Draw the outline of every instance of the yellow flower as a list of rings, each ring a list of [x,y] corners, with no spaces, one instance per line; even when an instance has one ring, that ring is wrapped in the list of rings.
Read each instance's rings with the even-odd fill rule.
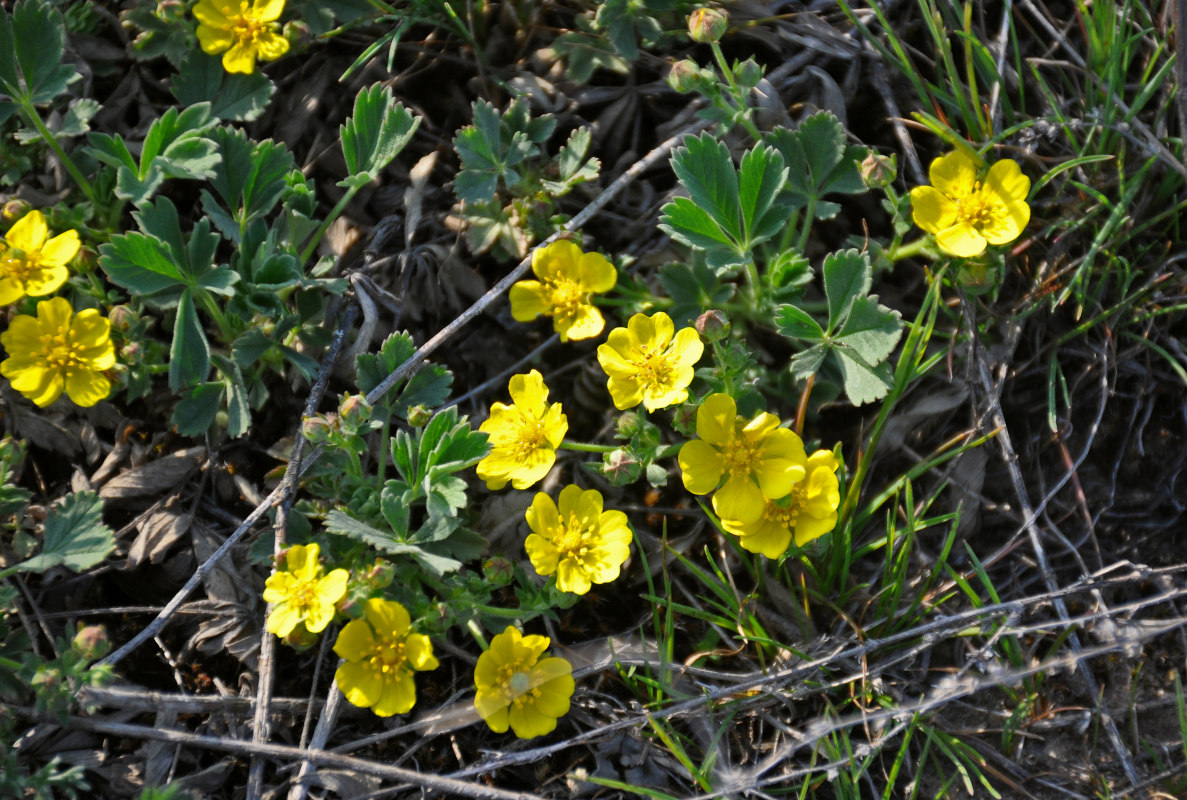
[[[762,512],[764,499],[778,499],[786,496],[805,475],[806,454],[800,437],[791,430],[779,427],[780,419],[763,411],[749,422],[738,416],[734,399],[726,394],[713,394],[706,398],[697,412],[696,430],[700,438],[685,443],[678,456],[685,487],[694,494],[706,494],[716,489],[724,476],[725,483],[713,498],[713,506],[720,516],[720,506],[749,511],[745,521],[754,521]]]
[[[533,369],[529,374],[514,375],[508,383],[513,405],[493,403],[488,419],[478,427],[489,435],[493,451],[477,464],[477,474],[491,490],[501,489],[510,481],[515,489],[526,489],[544,477],[555,463],[556,451],[569,427],[560,403],[547,404],[548,390],[540,373]]]
[[[599,253],[585,253],[569,240],[559,240],[532,252],[532,269],[538,280],[519,281],[510,288],[509,296],[513,319],[528,323],[541,314],[554,317],[554,328],[562,342],[592,338],[602,331],[605,322],[599,310],[591,304],[591,294],[609,291],[616,284],[616,269]]]
[[[839,483],[835,473],[839,465],[834,455],[826,450],[819,450],[806,459],[803,465],[806,472],[805,478],[794,485],[789,495],[777,500],[764,499],[762,513],[756,520],[749,509],[735,506],[730,502],[718,502],[716,506],[724,529],[740,537],[742,549],[776,559],[785,552],[794,536],[796,546],[800,547],[832,530],[836,525],[840,500]]]
[[[704,347],[695,329],[686,327],[674,335],[674,326],[670,317],[661,311],[651,316],[637,314],[631,317],[626,328],[616,328],[609,333],[606,344],[598,346],[597,359],[609,377],[607,386],[616,408],[622,410],[635,407],[641,402],[649,412],[686,401],[689,387],[694,375],[693,365],[702,357]]]
[[[5,237],[5,243],[0,249],[0,305],[9,305],[27,295],[37,297],[50,294],[63,285],[69,275],[66,265],[81,248],[77,231],[69,230],[47,241],[49,231],[41,211],[32,210],[12,226]]]
[[[37,303],[37,316],[18,315],[13,318],[7,330],[0,335],[0,342],[9,355],[0,365],[0,375],[10,379],[12,387],[41,407],[49,406],[65,392],[75,404],[85,407],[93,406],[108,396],[112,384],[102,372],[115,365],[114,346],[110,339],[110,322],[93,309],[87,309],[75,314],[69,302],[63,298],[58,297]]]
[[[410,631],[410,616],[401,604],[381,598],[372,598],[367,601],[364,611],[364,619],[352,620],[340,632],[333,649],[345,661],[335,672],[335,681],[349,702],[360,707],[369,707],[376,715],[384,717],[407,712],[414,706],[416,698],[413,672],[437,669],[438,663],[428,636]]]
[[[317,633],[325,629],[335,615],[335,605],[346,593],[348,574],[345,569],[335,569],[323,576],[319,544],[313,543],[308,545],[295,545],[288,549],[285,561],[286,569],[276,572],[268,578],[262,599],[275,606],[266,621],[266,629],[282,638],[288,636],[299,622],[311,633]]]
[[[611,582],[619,576],[620,568],[628,557],[632,536],[625,513],[615,510],[603,511],[603,496],[596,490],[584,490],[575,485],[568,485],[559,494],[559,507],[545,492],[538,493],[526,513],[526,519],[532,532],[525,541],[525,549],[538,574],[545,576],[557,574],[556,586],[562,591],[585,595],[593,583],[602,584]]]
[[[1005,159],[994,164],[982,180],[978,180],[978,165],[967,153],[958,150],[933,160],[929,169],[930,186],[915,187],[910,193],[914,220],[924,231],[935,234],[938,246],[947,254],[958,257],[973,257],[983,252],[987,244],[1004,245],[1016,239],[1029,221],[1030,210],[1026,200],[1030,187],[1030,180],[1013,160]]]
[[[202,51],[212,55],[223,53],[222,64],[228,73],[254,73],[257,58],[267,61],[278,59],[289,50],[289,42],[277,33],[279,26],[277,21],[284,10],[285,0],[199,0],[192,11],[199,24],[196,32]]]
[[[547,637],[535,635],[524,636],[514,627],[508,626],[504,632],[493,637],[489,649],[479,657],[474,673],[476,688],[475,709],[494,732],[503,733],[510,726],[517,737],[525,739],[547,734],[554,730],[558,719],[568,712],[575,685],[570,663],[563,658],[543,656],[551,640]]]

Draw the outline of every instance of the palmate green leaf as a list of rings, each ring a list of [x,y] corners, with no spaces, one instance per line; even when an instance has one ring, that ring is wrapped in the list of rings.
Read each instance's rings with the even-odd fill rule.
[[[829,316],[827,331],[808,313],[793,305],[783,305],[778,308],[775,321],[780,333],[788,338],[809,344],[808,349],[794,356],[790,364],[793,375],[802,379],[817,372],[823,365],[826,357],[832,357],[841,371],[845,393],[853,404],[859,405],[884,397],[891,385],[892,373],[887,361],[901,337],[903,324],[899,313],[881,305],[876,297],[868,294],[871,284],[871,266],[867,255],[856,250],[848,250],[828,255],[822,265]]]
[[[26,101],[36,105],[48,104],[67,91],[69,84],[80,76],[72,65],[62,63],[65,44],[65,24],[61,14],[48,0],[17,0],[11,15],[0,6],[0,86],[13,101]]]
[[[175,408],[171,419],[172,423],[182,436],[200,436],[210,429],[215,420],[223,398],[225,387],[223,381],[211,381],[194,385],[185,390]]]
[[[617,52],[614,46],[603,37],[584,30],[575,30],[562,33],[553,40],[551,47],[557,57],[565,62],[566,77],[578,84],[588,83],[594,72],[599,69],[606,69],[617,74],[627,74],[630,69],[629,62]],[[582,27],[589,25],[582,17],[578,17],[576,22]]]
[[[660,227],[677,241],[705,251],[709,265],[720,269],[749,262],[756,245],[772,237],[786,224],[792,209],[775,201],[786,176],[782,155],[761,143],[744,155],[740,166],[736,171],[726,146],[707,132],[698,137],[686,137],[684,145],[674,152],[671,161],[674,170],[690,198],[677,198],[663,207]]]
[[[262,114],[276,88],[264,73],[258,71],[248,74],[229,73],[223,68],[220,56],[209,55],[195,48],[183,59],[170,91],[182,106],[189,106],[203,102],[210,102],[210,115],[220,120],[249,122],[254,120]]]
[[[556,166],[559,180],[541,180],[541,184],[552,197],[560,197],[568,193],[572,188],[581,183],[597,179],[602,164],[598,158],[585,158],[591,142],[590,128],[582,127],[572,131],[565,145],[561,147],[553,162]]]
[[[403,386],[399,391],[390,391],[383,402],[382,409],[378,403],[376,413],[393,413],[406,417],[408,409],[415,405],[422,405],[428,408],[437,408],[448,396],[453,378],[451,371],[438,365],[426,363]],[[385,340],[378,353],[372,354],[363,353],[356,357],[356,380],[360,392],[367,395],[384,380],[388,375],[412,356],[416,348],[408,332],[398,332],[391,335]]]
[[[395,101],[389,87],[376,84],[360,91],[356,97],[353,116],[340,127],[343,154],[347,165],[348,176],[337,185],[353,188],[360,188],[378,177],[380,173],[410,141],[421,121],[400,103]]]
[[[868,153],[867,148],[847,145],[844,130],[840,122],[830,112],[822,111],[805,119],[796,130],[780,128],[764,136],[764,141],[778,150],[783,156],[788,167],[786,189],[780,201],[796,209],[814,202],[814,218],[830,219],[841,209],[837,203],[822,199],[827,195],[833,193],[854,194],[866,191],[858,166]]]
[[[496,195],[499,179],[509,189],[518,185],[521,176],[515,168],[540,150],[533,139],[552,128],[537,123],[556,123],[548,117],[532,120],[527,119],[526,107],[517,101],[513,103],[501,118],[493,105],[480,99],[472,104],[474,124],[461,128],[455,136],[453,144],[462,166],[455,180],[454,190],[459,199],[467,202],[478,203],[491,200]]]
[[[345,535],[392,555],[406,555],[414,559],[435,576],[440,577],[445,573],[455,571],[461,567],[461,563],[454,559],[431,553],[416,545],[398,541],[392,535],[357,520],[337,510],[331,510],[325,519],[323,524],[328,531]]]
[[[237,245],[245,228],[253,221],[264,218],[273,211],[288,188],[287,177],[296,167],[293,157],[284,145],[268,140],[257,142],[250,140],[243,132],[223,125],[212,132],[209,137],[215,142],[221,161],[210,181],[222,204],[207,189],[202,192],[202,207],[218,225],[220,232]]]
[[[170,352],[169,371],[169,386],[175,393],[205,380],[210,370],[210,347],[200,320],[195,309],[192,290],[187,288],[182,293],[178,303]]]
[[[115,547],[114,533],[102,521],[102,501],[95,492],[75,492],[50,509],[45,521],[42,549],[39,554],[4,571],[0,575],[16,572],[43,572],[55,566],[63,566],[75,572],[80,572],[101,563]]]
[[[167,245],[160,239],[137,232],[113,236],[111,241],[100,246],[100,266],[113,283],[139,296],[157,296],[155,305],[170,305],[176,302],[177,293],[172,293],[170,297],[160,297],[168,290],[180,290],[187,283],[172,257]]]

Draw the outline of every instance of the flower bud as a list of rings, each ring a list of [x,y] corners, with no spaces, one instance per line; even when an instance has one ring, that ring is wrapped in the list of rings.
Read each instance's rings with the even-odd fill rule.
[[[284,24],[281,35],[290,43],[292,53],[301,53],[308,49],[313,37],[310,26],[302,20],[292,20]]]
[[[621,439],[629,439],[635,435],[639,430],[643,419],[638,411],[627,411],[620,415],[616,422],[616,436]]]
[[[108,315],[109,320],[113,329],[125,332],[130,329],[136,318],[134,313],[127,305],[116,305],[111,308]]]
[[[866,158],[859,164],[859,170],[862,178],[866,185],[872,188],[886,187],[894,181],[897,175],[896,159],[893,155],[889,157],[879,155],[875,151],[870,151]]]
[[[0,214],[6,222],[14,222],[25,216],[33,208],[27,201],[19,199],[12,199],[5,203]]]
[[[93,661],[103,657],[112,647],[106,631],[102,625],[92,625],[84,626],[80,624],[76,635],[72,641],[72,648],[79,656],[87,661]]]
[[[432,417],[431,411],[422,405],[418,404],[409,407],[406,414],[409,424],[415,427],[422,427],[428,423]]]
[[[729,319],[722,311],[711,309],[701,314],[694,323],[694,327],[703,339],[709,342],[721,341],[730,333],[731,327]]]
[[[308,441],[314,444],[323,444],[329,441],[334,428],[326,417],[322,415],[317,415],[303,420],[302,425],[302,433]]]
[[[180,22],[184,19],[185,13],[185,4],[179,0],[160,0],[157,5],[156,16],[160,19],[167,22]]]
[[[363,395],[350,395],[349,393],[344,395],[339,407],[339,415],[343,425],[353,429],[361,428],[371,419],[372,407]]]
[[[673,416],[672,425],[674,430],[682,436],[690,437],[694,435],[696,431],[696,427],[697,405],[690,403],[683,403],[676,408]]]
[[[689,36],[694,42],[703,43],[717,42],[725,32],[728,26],[728,17],[724,12],[711,8],[701,8],[692,12],[689,18],[688,25]]]
[[[303,652],[312,648],[317,642],[318,634],[312,633],[308,631],[303,621],[298,623],[283,641],[288,645],[298,652]]]
[[[381,560],[377,560],[366,574],[365,579],[372,586],[379,589],[387,587],[393,582],[395,574],[395,567],[389,562]]]
[[[637,480],[642,471],[642,466],[638,458],[628,450],[621,448],[605,454],[603,464],[603,475],[615,485],[626,485]]]
[[[483,573],[489,583],[498,586],[506,586],[512,581],[514,573],[514,564],[502,556],[494,556],[483,563]]]
[[[686,59],[673,63],[666,80],[669,86],[677,92],[682,94],[695,91],[701,83],[701,73],[699,65],[690,59]]]
[[[744,88],[749,89],[756,87],[763,77],[763,69],[752,57],[734,66],[734,73],[735,79],[740,86]]]

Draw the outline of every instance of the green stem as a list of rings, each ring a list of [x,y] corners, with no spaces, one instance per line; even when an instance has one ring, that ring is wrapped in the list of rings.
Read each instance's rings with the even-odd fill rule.
[[[300,256],[300,261],[303,266],[307,264],[327,230],[342,212],[358,190],[353,188],[348,188],[323,222],[315,232]]]
[[[60,160],[67,171],[83,191],[92,203],[96,202],[95,194],[92,186],[41,119],[35,107],[27,100],[20,100],[20,109],[27,122],[31,124],[50,148]]]
[[[580,452],[601,453],[611,452],[620,449],[616,446],[577,442],[566,439],[562,441],[558,449],[566,449]]]
[[[199,289],[196,294],[203,308],[210,314],[219,330],[221,342],[226,345],[230,345],[235,339],[235,333],[229,322],[210,293],[203,289]]]
[[[803,226],[801,230],[797,248],[800,254],[803,254],[807,245],[814,219],[816,201],[814,197],[809,197],[804,213]]]
[[[735,81],[732,70],[729,66],[717,41],[710,44],[714,57],[730,88],[730,94],[736,105],[736,109],[743,112],[738,119],[742,125],[757,143],[763,139],[761,133],[750,119],[748,112],[749,105],[747,99],[748,92],[744,92]]]
[[[468,630],[484,651],[489,649],[489,645],[476,619],[472,618],[465,623]]]
[[[390,439],[390,427],[391,415],[387,414],[384,419],[379,440],[378,466],[377,471],[378,485],[383,486],[385,479],[386,462]]]
[[[927,235],[893,248],[887,252],[887,257],[892,261],[897,261],[927,253],[931,247],[931,239],[928,235]]]

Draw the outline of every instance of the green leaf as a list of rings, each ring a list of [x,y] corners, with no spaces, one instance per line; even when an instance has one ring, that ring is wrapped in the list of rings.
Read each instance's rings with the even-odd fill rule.
[[[786,224],[792,207],[775,201],[787,173],[781,154],[761,143],[744,155],[739,169],[735,170],[728,149],[722,142],[706,132],[698,137],[686,137],[684,145],[673,153],[670,163],[690,198],[677,198],[663,207],[660,227],[677,241],[706,251],[706,259],[710,266],[721,269],[753,261],[753,247],[777,234]]]
[[[479,100],[472,105],[474,123],[459,130],[453,143],[462,166],[455,180],[454,190],[459,199],[466,202],[484,202],[494,198],[500,178],[508,189],[514,188],[520,181],[519,172],[514,168],[540,151],[533,139],[549,132],[556,122],[549,117],[533,120],[528,119],[526,106],[519,101],[514,101],[501,118],[492,104]]]
[[[189,106],[206,101],[210,102],[210,114],[219,120],[251,122],[262,114],[276,88],[264,73],[258,71],[248,74],[228,73],[222,66],[221,57],[208,55],[195,48],[183,59],[170,91],[182,106]]]
[[[559,181],[541,180],[541,184],[552,197],[559,197],[568,193],[572,188],[581,183],[597,179],[602,164],[598,158],[585,159],[591,140],[591,133],[589,127],[580,127],[572,131],[565,145],[561,148],[552,162],[556,165]]]
[[[788,167],[786,189],[780,201],[796,209],[814,202],[814,218],[828,219],[836,215],[840,207],[835,203],[822,199],[829,193],[857,194],[866,191],[858,166],[868,153],[868,149],[860,146],[847,146],[844,130],[840,122],[830,112],[822,111],[805,119],[795,131],[780,128],[766,135],[763,140],[773,146],[781,153]]]
[[[169,386],[175,393],[205,380],[210,371],[210,347],[194,306],[192,291],[188,288],[182,292],[178,304],[170,353],[169,372]]]
[[[563,32],[553,40],[551,47],[557,58],[564,61],[568,78],[578,84],[588,83],[595,70],[604,69],[620,74],[627,74],[630,70],[629,62],[618,53],[613,45],[603,37],[584,30]],[[582,18],[578,17],[578,25],[587,24]]]
[[[136,295],[142,296],[155,295],[170,289],[177,289],[187,285],[186,279],[178,269],[167,245],[158,238],[135,232],[113,236],[109,242],[100,246],[100,267],[112,282]]]
[[[383,486],[380,496],[380,510],[385,520],[394,532],[398,540],[403,541],[407,539],[410,533],[410,500],[408,496],[410,489],[409,484],[403,481],[387,480]]]
[[[377,84],[360,91],[355,99],[354,114],[340,129],[343,152],[349,175],[339,185],[359,188],[377,178],[380,173],[410,141],[420,122],[401,104],[395,101],[389,87]]]
[[[225,126],[214,129],[211,135],[221,157],[221,162],[210,182],[222,201],[221,207],[211,194],[204,190],[202,196],[203,207],[210,216],[223,220],[219,228],[233,243],[238,244],[243,230],[254,220],[263,218],[272,212],[288,188],[287,177],[296,167],[293,157],[285,146],[269,140],[254,142],[239,130]]]
[[[822,269],[829,312],[828,330],[832,331],[841,325],[855,299],[868,293],[872,282],[872,266],[867,255],[854,249],[829,254],[823,261]]]
[[[186,389],[174,410],[171,422],[182,436],[200,436],[210,429],[214,422],[224,394],[225,387],[223,381],[202,382]]]
[[[0,6],[0,86],[11,99],[39,105],[48,104],[67,91],[69,84],[80,76],[72,65],[62,63],[66,34],[64,21],[60,12],[47,0],[17,0],[11,16]]]
[[[42,550],[38,555],[11,568],[4,572],[43,572],[60,564],[77,573],[101,563],[115,547],[114,533],[102,521],[102,501],[95,492],[77,492],[69,495],[50,509],[45,521]]]
[[[446,572],[455,571],[461,567],[460,561],[431,553],[415,545],[398,541],[390,534],[379,530],[355,519],[335,509],[329,512],[324,521],[325,529],[333,533],[339,533],[393,555],[407,555],[413,558],[435,576],[439,577]]]
[[[855,299],[843,327],[832,339],[835,344],[854,351],[868,365],[878,365],[885,361],[894,350],[901,336],[903,324],[899,313],[880,305],[876,296],[863,296]]]
[[[813,341],[823,341],[825,337],[825,331],[815,319],[808,313],[793,305],[784,305],[779,307],[776,317],[776,324],[781,334],[790,338]]]
[[[837,356],[841,370],[846,395],[854,405],[860,405],[878,400],[886,395],[893,382],[892,372],[889,363],[883,363],[873,367],[858,356],[856,352],[838,348],[833,351]]]

